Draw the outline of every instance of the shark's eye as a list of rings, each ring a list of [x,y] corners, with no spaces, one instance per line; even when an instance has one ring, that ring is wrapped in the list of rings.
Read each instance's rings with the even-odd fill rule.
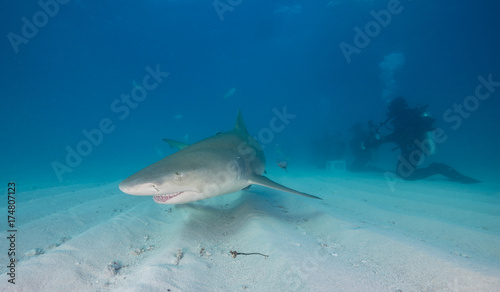
[[[175,180],[180,181],[182,179],[182,175],[178,172],[175,172]]]

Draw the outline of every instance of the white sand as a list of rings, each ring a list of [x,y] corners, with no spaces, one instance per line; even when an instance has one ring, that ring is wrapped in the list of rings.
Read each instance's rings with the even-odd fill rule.
[[[118,182],[102,186],[73,186],[24,192],[18,195],[17,212],[17,249],[19,257],[15,286],[7,282],[7,234],[2,231],[0,291],[168,291],[301,291],[427,291],[500,291],[500,186],[487,183],[467,186],[441,181],[397,182],[393,192],[379,174],[343,174],[339,176],[323,173],[310,174],[306,176],[290,175],[272,178],[284,184],[322,197],[324,202],[255,186],[246,191],[185,205],[158,205],[149,197],[135,197],[121,193],[117,187]],[[246,253],[257,252],[270,256],[246,255],[230,256],[230,250]],[[107,268],[114,261],[122,266],[115,275]],[[7,209],[2,205],[1,214],[7,214]]]

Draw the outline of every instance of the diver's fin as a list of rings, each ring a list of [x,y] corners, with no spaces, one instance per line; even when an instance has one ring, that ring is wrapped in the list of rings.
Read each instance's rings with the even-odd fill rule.
[[[293,189],[284,186],[273,181],[266,177],[262,176],[254,176],[248,181],[252,184],[255,184],[270,188],[287,192],[311,198],[323,200],[319,197],[315,196],[297,191]]]
[[[164,141],[169,144],[170,147],[173,148],[178,148],[180,150],[190,145],[188,144],[176,141],[169,139],[161,139]]]
[[[458,182],[465,184],[481,183],[481,181],[472,178],[464,175],[460,173],[451,167],[446,164],[442,163],[434,163],[429,166],[434,168],[439,169],[439,173],[449,178],[450,180]]]

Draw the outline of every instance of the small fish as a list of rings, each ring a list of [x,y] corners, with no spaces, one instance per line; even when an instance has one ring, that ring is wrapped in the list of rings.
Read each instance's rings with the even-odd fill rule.
[[[236,90],[236,88],[231,88],[224,96],[223,98],[226,99],[230,97],[235,94]]]
[[[276,162],[277,165],[282,168],[287,172],[288,162],[285,160],[281,160],[277,159]]]

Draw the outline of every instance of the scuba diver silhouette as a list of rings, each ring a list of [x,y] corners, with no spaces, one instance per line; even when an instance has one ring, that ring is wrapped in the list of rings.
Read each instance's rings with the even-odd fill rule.
[[[435,119],[428,116],[425,112],[427,106],[418,106],[415,108],[409,108],[405,99],[401,97],[397,97],[391,101],[388,107],[387,118],[373,133],[379,135],[370,137],[366,142],[367,147],[376,147],[381,144],[386,143],[394,143],[398,146],[392,150],[400,149],[401,153],[398,160],[396,171],[397,175],[403,179],[408,180],[420,180],[438,174],[442,175],[453,181],[466,184],[479,183],[480,181],[464,175],[460,173],[448,165],[443,163],[433,163],[426,167],[418,168],[418,167],[425,157],[433,154],[435,149],[434,143],[431,137],[431,132],[435,129],[434,125]],[[392,127],[392,133],[384,137],[380,135],[380,127],[385,126],[389,123]]]

